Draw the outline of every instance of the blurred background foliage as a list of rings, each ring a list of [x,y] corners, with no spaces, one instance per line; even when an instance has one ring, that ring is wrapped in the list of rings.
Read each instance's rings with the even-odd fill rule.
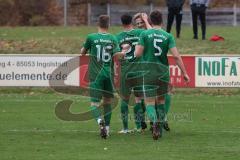
[[[40,26],[59,25],[63,23],[63,8],[62,4],[63,0],[0,0],[0,26]],[[69,3],[84,4],[88,3],[101,4],[103,5],[107,3],[122,4],[133,6],[142,4],[143,5],[148,5],[152,3],[156,6],[166,7],[166,0],[136,0],[132,1],[126,0],[68,0]],[[235,3],[239,5],[240,0],[211,0],[210,8],[219,7],[233,7],[234,2]],[[189,7],[189,0],[186,0],[184,8]],[[80,6],[79,10],[83,9]]]
[[[0,25],[5,25],[14,26],[18,25],[22,26],[26,26],[31,25],[29,26],[46,25],[57,25],[61,23],[62,9],[56,0],[0,0]]]

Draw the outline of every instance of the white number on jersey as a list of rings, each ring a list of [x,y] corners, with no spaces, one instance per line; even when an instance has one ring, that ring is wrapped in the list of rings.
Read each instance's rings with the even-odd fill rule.
[[[103,60],[101,61],[105,62],[109,62],[111,60],[111,56],[109,52],[108,51],[112,50],[112,46],[106,46],[96,45],[97,49],[97,61]]]
[[[158,45],[158,44],[163,42],[162,39],[154,39],[154,47],[156,52],[153,54],[156,56],[161,56],[162,52],[162,50]]]

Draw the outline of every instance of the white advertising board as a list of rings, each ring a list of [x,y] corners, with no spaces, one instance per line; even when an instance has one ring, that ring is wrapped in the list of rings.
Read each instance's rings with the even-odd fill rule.
[[[71,68],[71,64],[79,66],[79,58],[75,56],[57,55],[0,55],[0,86],[34,86],[49,87],[49,81],[51,80],[56,82],[59,81],[63,81],[67,85],[79,86],[79,69],[77,68],[73,71],[71,73],[67,73],[68,68]],[[71,62],[68,61],[74,58],[74,64],[71,60]],[[54,72],[58,67],[58,72]],[[54,85],[54,83],[51,84]]]
[[[212,57],[206,56],[207,57],[201,56],[197,56],[195,60],[195,71],[196,87],[229,87],[231,88],[240,87],[240,56],[216,56]]]

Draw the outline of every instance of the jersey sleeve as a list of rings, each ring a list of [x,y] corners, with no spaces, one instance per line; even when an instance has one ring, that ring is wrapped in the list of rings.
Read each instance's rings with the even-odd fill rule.
[[[118,41],[116,37],[113,37],[113,54],[114,54],[121,51],[119,45]]]
[[[140,35],[138,45],[144,46],[145,44],[145,35],[143,31]]]
[[[168,45],[169,49],[176,47],[176,43],[174,38],[172,34],[170,34],[169,41],[169,47]]]
[[[86,40],[83,45],[83,47],[87,50],[89,50],[91,47],[91,39],[89,35],[86,39]]]

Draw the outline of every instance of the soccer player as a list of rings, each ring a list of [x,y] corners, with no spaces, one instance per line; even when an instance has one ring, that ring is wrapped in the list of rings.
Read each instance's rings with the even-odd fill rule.
[[[146,30],[147,29],[151,29],[152,27],[149,22],[148,19],[148,17],[146,13],[138,13],[134,15],[133,20],[135,27],[139,28],[137,29],[142,29]],[[145,130],[147,127],[147,125],[145,121],[145,111],[146,111],[144,99],[143,97],[136,97],[135,100],[136,103],[141,103],[143,119],[142,117],[141,121],[142,120],[141,124],[142,130]],[[151,123],[150,124],[151,126]]]
[[[136,78],[138,73],[139,74],[137,69],[139,65],[141,58],[138,58],[134,57],[135,45],[138,43],[140,34],[145,30],[141,29],[134,29],[132,23],[132,16],[128,15],[129,14],[125,14],[121,16],[121,20],[124,31],[118,34],[117,36],[118,42],[121,48],[121,45],[127,44],[131,46],[128,50],[125,56],[125,59],[120,62],[121,64],[121,71],[120,90],[120,94],[122,99],[121,102],[121,116],[123,124],[123,129],[118,133],[129,133],[128,126],[128,110],[129,100],[131,93],[132,89],[133,89],[135,97],[134,115],[136,127],[136,131],[141,132],[141,127],[142,127],[141,123],[144,118],[142,113],[143,113],[141,105],[141,100],[143,95],[137,91],[137,85],[142,85],[142,83]],[[142,128],[143,129],[147,128],[145,127],[146,128]],[[135,78],[134,80],[132,79]]]
[[[100,134],[102,138],[106,139],[109,134],[109,129],[112,111],[111,110],[111,101],[113,97],[113,88],[111,78],[111,66],[112,56],[120,51],[116,38],[112,35],[108,33],[109,23],[109,16],[105,15],[101,15],[98,20],[98,33],[89,34],[86,40],[82,49],[81,50],[81,54],[86,54],[89,50],[90,56],[90,62],[88,68],[90,84],[89,86],[90,90],[91,104],[91,110],[93,115],[97,122],[100,127]],[[99,108],[100,106],[100,102],[103,97],[104,118],[105,119],[101,118],[101,112]]]
[[[148,17],[146,13],[137,13],[136,15],[135,13],[133,20],[134,18],[134,23],[137,28],[146,29],[151,29],[152,27],[150,23],[148,21]],[[163,127],[166,131],[170,131],[170,130],[167,118],[167,114],[170,108],[171,104],[171,97],[172,87],[170,87],[169,90],[168,94],[165,95],[165,113],[166,111]],[[143,112],[145,112],[145,107],[144,102],[142,99]],[[150,129],[152,132],[152,127],[153,123],[151,121],[150,123]],[[146,125],[145,121],[143,118],[144,122],[142,122],[142,126],[145,127]]]
[[[169,72],[169,66],[167,56],[168,51],[170,50],[177,64],[181,70],[184,76],[184,80],[188,83],[190,80],[185,68],[181,57],[176,47],[175,41],[172,35],[166,32],[161,28],[162,22],[162,15],[160,11],[153,11],[150,15],[150,19],[152,23],[153,28],[145,31],[141,33],[139,43],[135,49],[135,56],[138,57],[143,56],[143,61],[149,64],[149,68],[148,69],[148,73],[144,82],[143,88],[145,99],[147,116],[153,123],[153,139],[157,140],[158,138],[162,136],[162,129],[165,116],[164,104],[165,102],[164,94],[166,94],[168,90]],[[157,105],[155,110],[155,100]]]

